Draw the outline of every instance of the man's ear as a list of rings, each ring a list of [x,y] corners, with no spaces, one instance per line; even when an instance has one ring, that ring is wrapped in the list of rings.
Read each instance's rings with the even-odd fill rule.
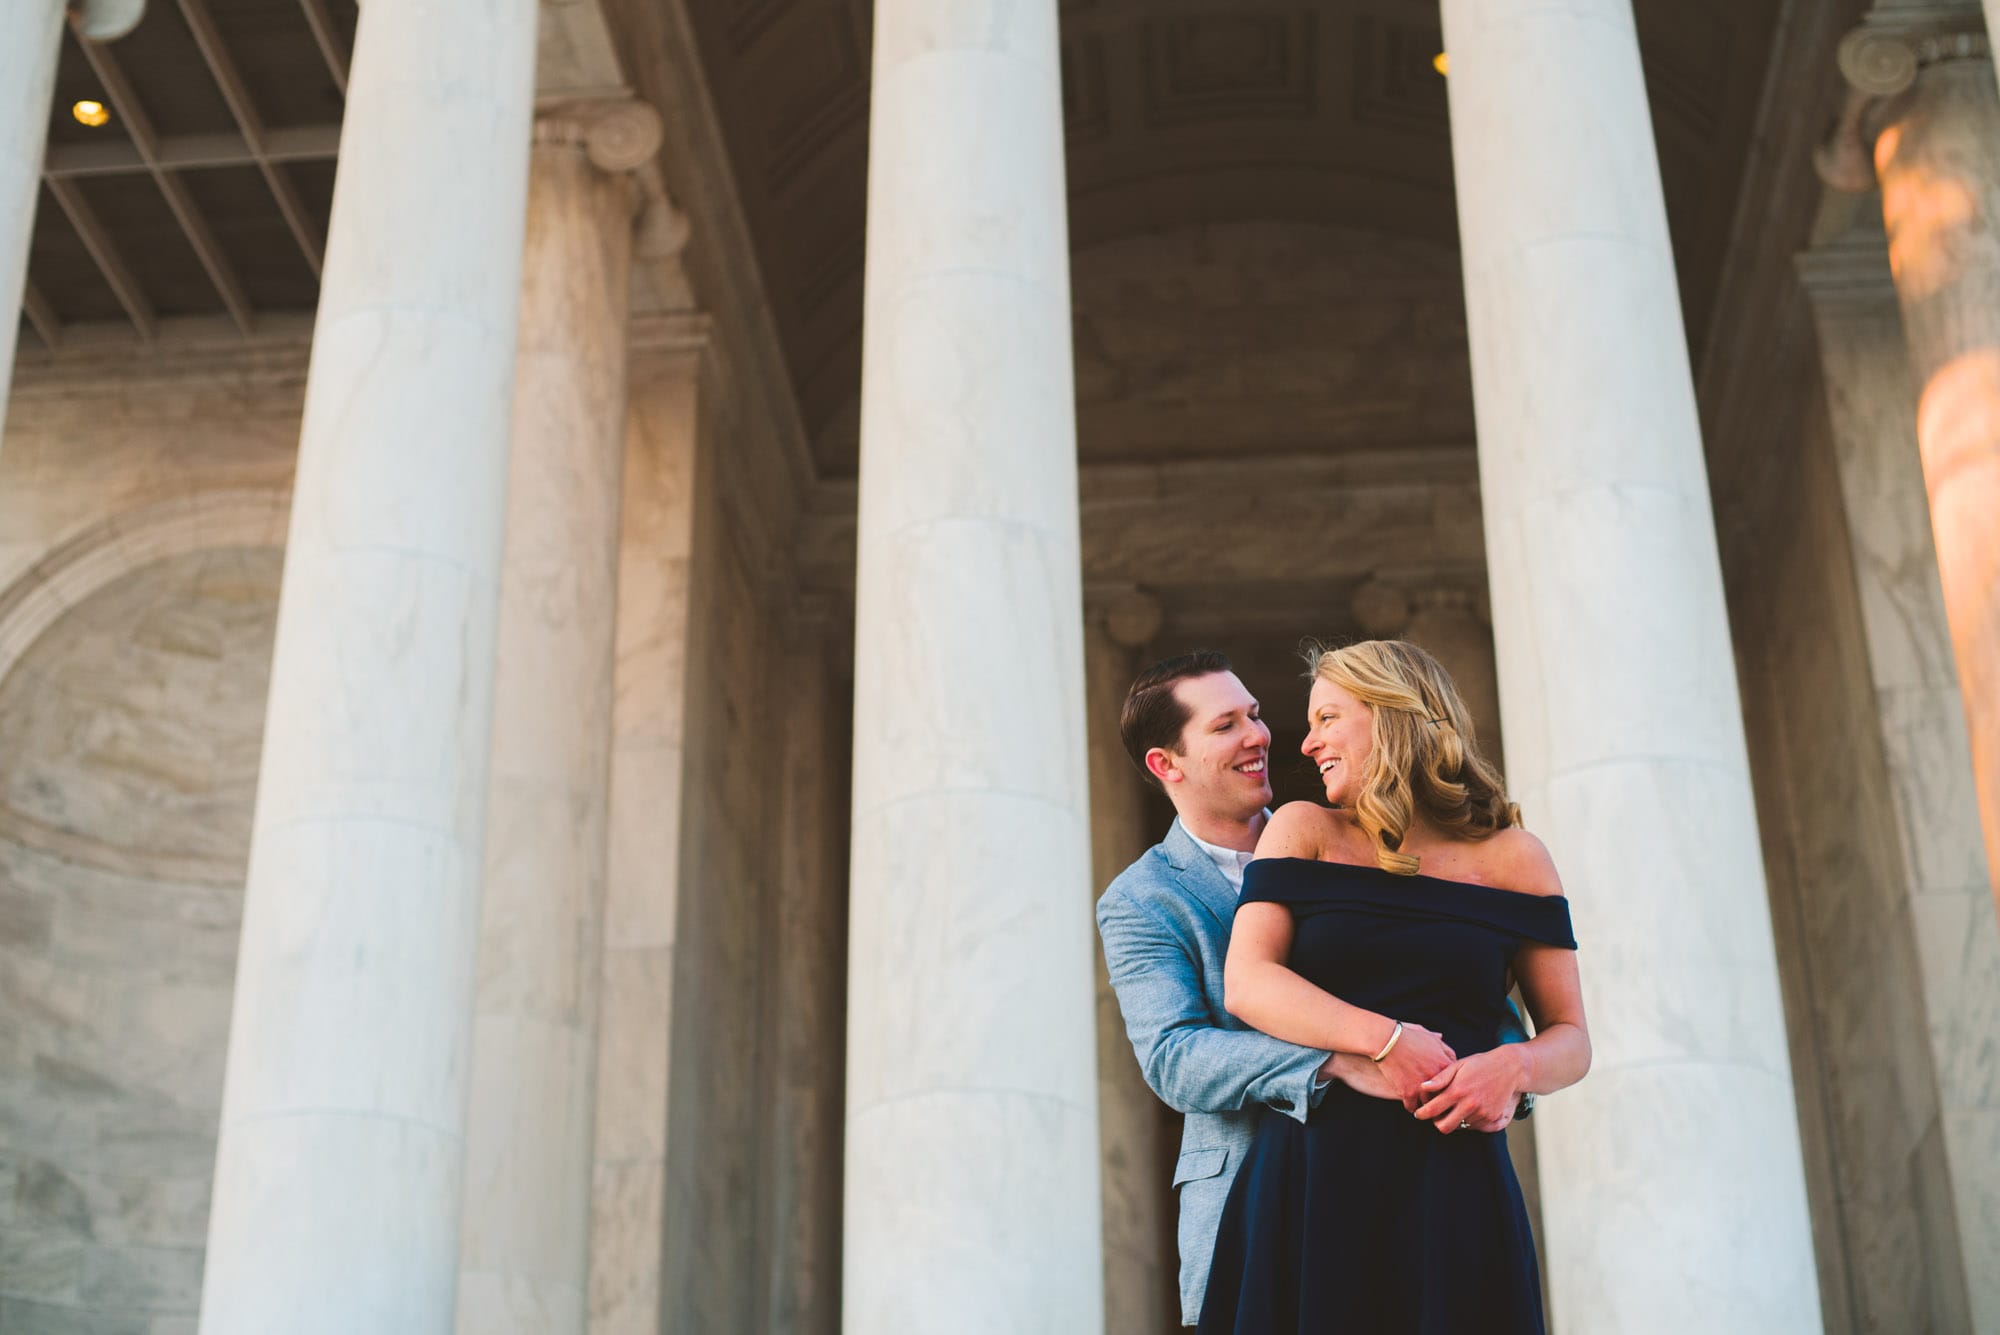
[[[1152,776],[1163,784],[1179,783],[1184,779],[1184,774],[1172,753],[1162,747],[1153,747],[1144,756],[1145,767]]]

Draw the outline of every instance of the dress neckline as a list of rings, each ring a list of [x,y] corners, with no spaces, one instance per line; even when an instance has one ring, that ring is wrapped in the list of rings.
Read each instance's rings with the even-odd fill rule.
[[[1349,863],[1321,858],[1272,857],[1255,859],[1251,865],[1257,862],[1283,862],[1371,872],[1400,881],[1421,881],[1468,890],[1515,896],[1529,900],[1549,900],[1567,903],[1565,895],[1539,895],[1532,892],[1487,885],[1483,883],[1436,876],[1420,872],[1406,874],[1393,872],[1376,864]]]

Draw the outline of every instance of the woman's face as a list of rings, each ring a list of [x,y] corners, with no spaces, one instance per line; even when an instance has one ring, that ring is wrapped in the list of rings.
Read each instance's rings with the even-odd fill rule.
[[[1370,709],[1338,685],[1316,678],[1308,702],[1308,732],[1300,750],[1318,767],[1329,804],[1350,805],[1358,790],[1363,769],[1372,748]]]

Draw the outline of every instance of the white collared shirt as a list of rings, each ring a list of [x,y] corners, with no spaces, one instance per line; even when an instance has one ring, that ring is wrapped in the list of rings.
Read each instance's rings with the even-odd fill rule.
[[[1209,843],[1187,830],[1189,836],[1210,858],[1234,892],[1240,896],[1243,886],[1246,867],[1253,858],[1253,853],[1240,851]]]

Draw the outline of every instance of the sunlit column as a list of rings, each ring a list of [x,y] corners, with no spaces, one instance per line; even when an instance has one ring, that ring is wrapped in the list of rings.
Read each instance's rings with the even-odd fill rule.
[[[2000,299],[2000,94],[1982,34],[1903,39],[1867,32],[1843,47],[1842,66],[1856,82],[1882,76],[1882,61],[1907,54],[1906,88],[1884,107],[1890,118],[1874,142],[1892,272],[1902,312],[1918,399],[1916,429],[1944,598],[1966,717],[1991,890],[2000,899],[2000,522]]]
[[[1445,0],[1443,10],[1493,624],[1511,785],[1531,828],[1547,841],[1571,895],[1596,1062],[1584,1082],[1542,1102],[1535,1115],[1551,1308],[1570,1331],[1820,1330],[1818,1290],[1771,924],[1710,501],[1646,96],[1629,0],[1573,0],[1560,6]]]
[[[33,225],[37,206],[60,38],[65,16],[64,0],[0,0],[0,432],[3,436],[20,323]]]
[[[1094,1335],[1103,1325],[1079,541],[1057,0],[883,0],[875,6],[859,496],[843,1300],[845,1329],[879,1335],[938,1331]]]
[[[205,1335],[443,1335],[452,1330],[494,659],[537,19],[534,0],[437,0],[362,6],[305,405],[253,830],[207,1253],[201,1328]]]
[[[1174,1302],[1179,1268],[1174,1239],[1175,1202],[1162,1139],[1164,1106],[1148,1086],[1135,1059],[1101,951],[1096,953],[1096,1018],[1107,1335],[1158,1335],[1179,1318]],[[1143,664],[1138,653],[1159,632],[1163,611],[1157,600],[1137,590],[1121,590],[1093,598],[1086,617],[1085,650],[1091,796],[1092,893],[1093,898],[1165,832],[1145,830],[1144,780],[1125,752],[1118,731],[1123,701]]]
[[[565,107],[537,120],[531,164],[502,586],[466,1172],[457,1329],[465,1335],[576,1335],[586,1324],[600,957],[603,924],[621,482],[626,426],[627,312],[637,194],[631,170],[650,159],[661,139],[660,117],[644,103],[627,100]]]
[[[1993,912],[1962,703],[1938,570],[1917,437],[1916,396],[1897,298],[1880,235],[1862,235],[1821,245],[1799,258],[1801,283],[1812,304],[1832,442],[1882,744],[1893,817],[1901,835],[1902,875],[1875,884],[1874,922],[1893,922],[1894,937],[1870,928],[1871,914],[1851,906],[1840,910],[1841,935],[1883,958],[1914,963],[1924,1005],[1915,1022],[1928,1042],[1902,1043],[1887,1057],[1863,1048],[1867,1035],[1841,1028],[1848,1050],[1898,1085],[1895,1125],[1920,1128],[1929,1156],[1953,1183],[1950,1193],[1922,1194],[1941,1240],[1928,1248],[1924,1289],[1934,1296],[1934,1320],[1941,1328],[2000,1329],[2000,1088],[1977,1063],[1964,1060],[2000,1028],[2000,924]],[[1860,1169],[1844,1174],[1842,1210],[1866,1216],[1886,1186],[1909,1191],[1908,1153],[1888,1137],[1868,1135]],[[1868,1123],[1845,1118],[1842,1133],[1864,1137]],[[1872,1259],[1885,1273],[1899,1262],[1885,1254]],[[1874,1012],[1878,998],[1856,1001]]]

